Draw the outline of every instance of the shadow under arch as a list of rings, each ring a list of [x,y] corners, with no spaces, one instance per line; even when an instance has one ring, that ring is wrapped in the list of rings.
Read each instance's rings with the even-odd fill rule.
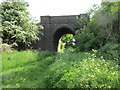
[[[71,29],[67,27],[62,27],[58,29],[57,29],[55,33],[53,35],[53,49],[56,53],[57,52],[59,40],[63,35],[67,34],[71,34],[75,35],[75,34],[72,29]]]

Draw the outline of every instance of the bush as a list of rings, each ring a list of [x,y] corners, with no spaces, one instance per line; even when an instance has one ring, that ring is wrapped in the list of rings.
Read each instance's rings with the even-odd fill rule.
[[[107,43],[102,47],[100,48],[96,54],[98,57],[103,56],[104,59],[115,60],[120,60],[120,54],[118,52],[120,51],[119,47],[120,49],[120,44],[108,43]]]
[[[63,70],[61,69],[65,67],[63,65],[60,70],[59,68],[58,70],[53,72],[53,78],[51,80],[53,84],[54,82],[53,87],[56,88],[117,88],[119,87],[118,74],[118,65],[114,64],[116,63],[110,62],[112,61],[106,62],[105,60],[91,59],[87,59],[83,61],[78,63],[74,63],[73,66],[69,67],[69,70],[67,67],[66,70]],[[59,78],[57,77],[58,75],[59,77]]]
[[[90,25],[92,22],[90,22],[88,27],[84,27],[83,29],[77,31],[75,37],[75,38],[77,42],[76,47],[76,51],[92,51],[90,50],[98,48],[99,44],[99,42],[97,40],[96,35],[95,37],[94,33],[92,33],[92,31],[88,28],[90,27],[94,27]]]
[[[118,66],[115,62],[111,61],[105,61],[104,59],[102,60],[95,58],[94,55],[90,56],[90,54],[80,53],[70,54],[67,53],[63,55],[65,56],[61,55],[63,54],[57,56],[56,60],[55,61],[50,67],[49,73],[46,77],[46,82],[48,87],[51,88],[51,87],[54,88],[119,88],[118,73]]]
[[[116,50],[114,53],[114,49],[116,48],[116,43],[119,43],[120,34],[119,27],[119,21],[120,21],[118,17],[119,12],[118,7],[119,7],[119,3],[115,2],[114,4],[113,2],[109,3],[106,2],[106,3],[103,2],[100,7],[101,8],[95,9],[94,9],[92,13],[91,12],[92,16],[89,23],[86,24],[88,25],[84,25],[84,27],[79,29],[76,33],[75,38],[78,43],[76,45],[76,50],[79,51],[91,51],[93,49],[100,50],[101,54],[103,49],[107,50],[109,51],[105,51],[110,55],[105,57],[109,57],[107,59],[111,58],[110,54],[112,53],[116,54]],[[109,44],[106,44],[108,43],[113,43],[114,45],[113,47]],[[84,17],[81,23],[84,23],[85,22]],[[109,47],[108,49],[105,49],[107,46]],[[79,22],[80,22],[80,20],[76,21]],[[104,50],[103,53],[104,55]],[[79,19],[81,19],[80,17]],[[111,46],[108,46],[108,45],[109,45]],[[114,55],[113,56],[114,58]]]
[[[57,81],[58,82],[59,81],[67,70],[69,70],[70,67],[73,67],[74,63],[79,62],[83,60],[83,58],[87,58],[90,56],[84,53],[79,53],[81,52],[77,53],[69,52],[67,53],[65,53],[56,55],[54,63],[50,66],[49,70],[49,74],[47,75],[44,83],[48,84],[47,85],[47,88],[54,88]]]

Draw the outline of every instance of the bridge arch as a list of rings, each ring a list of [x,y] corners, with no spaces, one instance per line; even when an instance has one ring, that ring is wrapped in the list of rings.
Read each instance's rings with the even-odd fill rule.
[[[76,27],[74,27],[76,23],[77,18],[75,17],[81,17],[79,18],[84,17],[88,17],[88,21],[89,20],[89,16],[86,14],[79,14],[81,15],[76,15],[60,16],[41,16],[41,20],[40,25],[44,26],[44,30],[40,31],[43,33],[41,34],[40,35],[40,40],[34,43],[33,44],[33,48],[36,49],[42,50],[53,51],[57,51],[58,46],[58,42],[61,37],[65,34],[72,34],[74,35],[75,30],[76,32]]]
[[[53,45],[54,51],[57,51],[59,42],[59,40],[63,35],[67,34],[71,34],[75,35],[74,31],[72,29],[68,27],[63,27],[59,28],[54,32],[53,37]]]

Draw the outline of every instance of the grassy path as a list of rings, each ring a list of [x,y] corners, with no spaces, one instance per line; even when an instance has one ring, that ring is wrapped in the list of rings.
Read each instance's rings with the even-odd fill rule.
[[[51,63],[51,59],[49,60],[50,57],[45,58],[44,60],[40,61],[35,61],[31,63],[28,63],[27,65],[20,67],[16,67],[18,68],[11,69],[7,71],[2,72],[3,82],[3,87],[7,87],[11,88],[9,87],[14,88],[12,87],[16,88],[15,87],[17,88],[19,87],[26,88],[32,88],[37,87],[41,88],[45,87],[45,83],[43,83],[45,77],[48,72],[49,65],[51,64],[50,61]]]
[[[10,63],[9,65],[10,60],[9,62],[8,59],[4,60],[6,61],[3,60],[3,72],[0,73],[0,77],[2,74],[2,87],[5,88],[35,88],[33,87],[37,88],[35,87],[41,88],[45,87],[45,83],[43,83],[43,81],[45,77],[48,72],[49,65],[54,61],[53,58],[55,57],[49,57],[48,55],[48,57],[41,55],[41,58],[39,54],[39,59],[38,60],[38,56],[36,60],[32,60],[32,58],[28,58],[29,60],[27,63],[25,60],[25,63],[21,63],[23,61],[23,56],[24,57],[26,57],[26,55],[21,55],[22,57],[22,59],[18,59],[21,61],[19,61],[20,63],[16,63],[18,62],[15,63],[13,59],[13,61],[10,62],[13,62],[11,65]],[[32,54],[30,51],[27,52],[31,53],[31,56],[28,57],[30,57],[33,56],[33,52]],[[18,58],[19,57],[14,55],[14,59]],[[9,58],[8,56],[10,55],[6,54],[6,57],[8,58]],[[37,52],[37,55],[34,54],[34,57],[37,56],[38,54]],[[9,64],[8,66],[9,67],[4,67],[8,65],[5,64]],[[17,52],[16,55],[18,55]],[[13,65],[12,67],[13,63],[14,65],[14,67]],[[23,54],[25,53],[24,51]],[[4,57],[5,59],[5,56],[3,56]],[[16,64],[18,65],[16,65],[14,64]]]

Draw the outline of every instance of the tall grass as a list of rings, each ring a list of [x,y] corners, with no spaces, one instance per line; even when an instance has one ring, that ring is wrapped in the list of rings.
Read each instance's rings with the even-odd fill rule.
[[[34,61],[37,60],[38,54],[38,52],[32,51],[31,51],[27,50],[29,51],[25,51],[17,52],[19,51],[14,51],[10,53],[6,53],[2,54],[2,70],[4,71],[12,69],[12,68],[24,66],[24,65]]]
[[[25,65],[28,64],[33,63],[31,62],[42,60],[48,56],[52,54],[50,52],[46,52],[42,51],[41,52],[35,51],[26,50],[28,51],[21,51],[17,52],[19,51],[14,51],[10,53],[3,53],[2,56],[2,70],[5,71],[16,67],[20,67]]]
[[[27,50],[29,51],[25,51],[17,52],[19,51],[14,51],[10,53],[3,53],[2,56],[3,66],[3,70],[0,74],[1,75],[3,80],[2,85],[3,88],[119,88],[118,73],[118,64],[112,61],[107,61],[96,58],[95,57],[95,56],[88,53],[83,52],[75,53],[71,52],[59,54],[61,53],[58,53],[54,54],[50,52],[37,51],[33,51]]]
[[[44,75],[45,69],[47,69],[49,64],[52,63],[54,57],[53,54],[49,52],[40,51],[42,52],[34,51],[27,50],[29,51],[25,51],[17,52],[19,51],[14,51],[10,53],[3,53],[2,56],[2,63],[3,63],[2,67],[2,71],[0,76],[2,75],[3,82],[1,83],[3,84],[2,87],[5,88],[23,88],[27,87],[25,88],[41,87],[46,87],[42,85],[42,81],[45,80],[42,78],[46,75]],[[51,57],[52,55],[53,57]]]

